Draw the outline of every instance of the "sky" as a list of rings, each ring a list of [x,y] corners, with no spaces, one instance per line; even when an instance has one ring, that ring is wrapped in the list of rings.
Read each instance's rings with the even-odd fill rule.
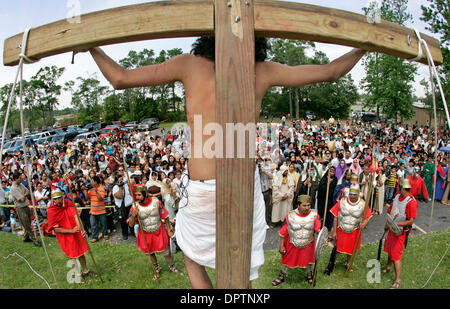
[[[116,7],[154,1],[134,0],[41,0],[23,0],[7,1],[3,0],[0,6],[0,55],[3,55],[3,42],[8,38],[22,32],[27,28],[37,27],[52,22],[68,18],[79,12],[83,14]],[[54,65],[60,67],[66,67],[66,71],[58,81],[62,85],[69,80],[75,80],[78,76],[87,77],[95,74],[103,85],[109,85],[97,67],[89,53],[78,54],[75,59],[75,64],[71,65],[72,53],[68,53],[43,59],[34,64],[28,64],[24,66],[24,79],[28,79],[35,75],[41,67]],[[117,61],[127,56],[128,52],[132,50],[140,51],[145,48],[154,50],[157,54],[164,49],[181,48],[184,52],[189,53],[195,38],[182,38],[180,39],[169,39],[145,41],[105,46],[103,50],[113,59]],[[340,9],[362,14],[362,8],[368,6],[369,0],[306,0],[298,1],[292,0],[289,2],[298,2]],[[422,15],[421,5],[428,5],[426,0],[409,0],[408,10],[413,16],[414,20],[413,24],[408,24],[409,29],[415,27],[421,32],[437,38],[437,36],[424,29],[427,25],[419,19]],[[323,51],[332,61],[352,49],[344,46],[316,43],[317,50]],[[18,67],[5,67],[2,62],[0,69],[0,87],[13,81]],[[419,64],[419,73],[414,83],[415,93],[418,97],[424,96],[424,88],[418,83],[423,79],[429,79],[428,70],[425,65]],[[358,86],[365,73],[360,61],[350,73]],[[59,109],[71,106],[71,98],[69,93],[61,92]]]

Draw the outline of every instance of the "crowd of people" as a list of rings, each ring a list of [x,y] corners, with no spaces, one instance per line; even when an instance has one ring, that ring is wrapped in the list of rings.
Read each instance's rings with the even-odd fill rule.
[[[371,213],[378,215],[383,213],[399,191],[399,183],[404,179],[410,179],[411,195],[420,200],[429,202],[433,194],[433,186],[436,187],[435,199],[449,206],[449,163],[445,153],[438,150],[449,143],[450,131],[438,131],[438,144],[434,139],[434,131],[428,126],[378,123],[365,123],[358,119],[337,121],[332,117],[327,121],[291,120],[269,125],[269,135],[257,134],[256,145],[259,153],[256,163],[266,210],[267,229],[285,225],[287,216],[295,208],[299,196],[309,196],[310,209],[316,209],[321,221],[326,216],[325,226],[332,230],[334,219],[332,209],[342,196],[343,189],[356,184],[360,187],[361,196],[370,200]],[[52,202],[52,193],[58,188],[67,196],[71,191],[74,203],[81,209],[80,216],[85,230],[91,242],[107,240],[120,229],[124,240],[137,235],[139,224],[129,224],[133,216],[134,186],[146,188],[143,200],[149,197],[158,199],[168,213],[167,228],[175,227],[179,201],[183,194],[183,178],[189,178],[188,159],[182,143],[186,141],[183,131],[170,131],[157,136],[148,131],[144,132],[133,130],[127,134],[102,138],[94,138],[59,144],[32,145],[26,149],[31,156],[27,167],[23,151],[4,155],[1,170],[1,183],[0,195],[1,215],[0,230],[23,236],[23,242],[32,242],[37,246],[41,246],[38,240],[38,224],[45,236],[55,236],[55,229],[48,229],[47,210]],[[29,170],[31,177],[31,189],[38,212],[38,219],[30,208],[32,202],[27,175]],[[372,195],[368,195],[371,174],[375,175],[373,185],[375,189]],[[437,163],[433,162],[437,151]]]
[[[435,199],[445,205],[449,205],[449,163],[445,152],[438,150],[449,143],[449,131],[438,131],[438,144],[436,145],[434,131],[427,126],[396,124],[388,124],[380,122],[366,123],[358,119],[337,121],[332,117],[327,121],[323,120],[313,123],[303,120],[298,121],[294,120],[289,124],[277,126],[269,138],[258,138],[259,154],[258,164],[261,175],[261,184],[266,203],[266,220],[271,229],[281,224],[286,216],[294,207],[294,201],[297,196],[304,194],[312,198],[312,208],[318,209],[320,216],[324,217],[325,207],[329,211],[336,203],[343,188],[349,187],[352,175],[356,175],[362,191],[361,195],[367,197],[371,172],[375,172],[373,185],[375,189],[370,199],[370,207],[375,215],[382,214],[386,206],[390,205],[399,189],[400,179],[410,179],[412,185],[411,194],[419,200],[429,202],[432,197],[434,184],[436,188]],[[334,218],[328,211],[325,225],[330,228]],[[273,150],[272,136],[279,137],[279,147]],[[436,181],[433,177],[437,168]],[[434,162],[437,151],[437,164]]]
[[[180,187],[182,176],[188,173],[187,159],[179,154],[181,149],[170,133],[155,137],[148,132],[139,132],[135,130],[121,137],[113,136],[102,139],[79,140],[58,145],[52,144],[34,145],[26,150],[31,154],[27,168],[23,151],[18,151],[12,155],[6,154],[3,159],[1,172],[2,186],[0,192],[1,230],[24,236],[24,241],[31,240],[39,246],[36,236],[38,232],[37,224],[41,225],[44,234],[54,235],[46,230],[47,209],[52,201],[51,192],[59,188],[67,194],[73,191],[74,199],[81,211],[81,219],[91,242],[95,242],[101,239],[107,240],[120,226],[124,241],[130,236],[135,236],[135,228],[129,228],[127,223],[133,201],[129,185],[145,184],[151,196],[159,198],[169,212],[170,220],[173,224],[180,195]],[[31,169],[31,185],[35,204],[38,208],[38,219],[28,206],[32,204],[27,175]],[[27,209],[28,218],[21,218],[21,207]]]

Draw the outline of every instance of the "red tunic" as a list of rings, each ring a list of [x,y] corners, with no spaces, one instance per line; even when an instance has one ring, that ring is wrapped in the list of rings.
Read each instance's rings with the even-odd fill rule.
[[[76,214],[72,202],[69,200],[65,199],[63,207],[54,206],[53,202],[48,209],[47,213],[48,221],[48,226],[47,230],[50,234],[56,226],[65,229],[73,229],[77,225],[76,220]],[[65,234],[55,233],[59,244],[63,252],[70,258],[78,258],[88,252],[88,246],[80,231],[74,234]]]
[[[429,195],[424,181],[422,177],[419,176],[417,179],[415,179],[410,175],[406,178],[410,180],[411,185],[410,194],[414,197],[416,198],[420,195],[418,194],[422,194],[424,199],[428,199],[429,197]]]
[[[294,246],[290,241],[289,233],[287,229],[289,222],[289,215],[286,218],[286,224],[280,229],[279,234],[280,236],[284,237],[284,245],[286,249],[286,253],[282,257],[282,264],[292,268],[298,267],[302,268],[306,268],[310,264],[315,264],[315,241],[313,240],[306,248],[300,249]],[[314,231],[316,232],[320,231],[321,225],[319,215],[317,215],[314,225]],[[301,217],[306,217],[310,212],[305,215],[296,214]]]
[[[339,219],[340,199],[336,204],[330,211],[338,220],[336,235],[337,251],[341,253],[352,255],[358,236],[360,228],[355,229],[352,233],[347,233],[342,230],[339,226]],[[368,206],[365,218],[366,219],[372,218],[372,214],[370,209]],[[356,251],[357,253],[359,249],[361,242],[362,236],[361,236],[358,243]],[[347,197],[347,201],[351,204]]]
[[[402,256],[404,246],[406,237],[406,232],[402,230],[402,234],[400,236],[396,236],[394,233],[389,230],[387,236],[384,247],[384,252],[388,253],[389,258],[394,261],[400,261]],[[418,203],[416,199],[409,201],[406,207],[406,211],[405,209],[407,220],[417,217],[417,211]],[[392,209],[393,203],[392,203],[386,212],[390,214]],[[400,196],[398,201],[402,201],[407,197]]]
[[[169,245],[169,238],[165,226],[161,223],[159,230],[153,233],[144,232],[145,237],[145,241],[147,242],[150,253],[161,252],[165,251]],[[142,234],[141,228],[139,228],[137,238],[137,247],[144,253],[148,253]],[[159,200],[159,214],[161,219],[165,219],[169,216],[168,212]],[[149,198],[148,203],[144,205],[140,203],[140,206],[144,207],[148,207],[152,202],[152,198]],[[138,224],[140,218],[136,218],[136,223]],[[131,207],[131,212],[135,211],[134,210],[134,206]]]

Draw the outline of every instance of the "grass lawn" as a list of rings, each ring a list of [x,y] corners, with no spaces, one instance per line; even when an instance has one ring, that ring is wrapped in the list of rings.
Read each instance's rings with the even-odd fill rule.
[[[148,257],[142,254],[135,246],[111,244],[103,241],[91,245],[96,260],[105,283],[103,285],[99,279],[88,278],[85,285],[69,284],[66,277],[70,269],[66,266],[68,260],[62,252],[55,238],[45,238],[47,249],[56,274],[59,288],[72,289],[190,289],[190,284],[187,276],[181,277],[169,272],[167,264],[163,258],[158,256],[158,260],[162,268],[161,278],[159,284],[152,280],[152,271]],[[32,243],[23,243],[22,238],[8,233],[0,233],[0,289],[47,289],[46,284],[32,272],[26,263],[21,258],[14,256],[4,259],[8,255],[16,252],[27,259],[36,272],[43,276],[53,288],[57,288],[53,280],[43,249],[34,247]],[[408,246],[403,255],[402,288],[411,289],[418,289],[422,287],[444,254],[448,246],[450,229],[443,231],[420,236],[409,239]],[[319,264],[318,278],[316,288],[321,289],[384,289],[390,287],[394,279],[394,273],[382,275],[380,283],[368,283],[366,277],[370,269],[365,265],[369,259],[376,259],[378,244],[369,244],[362,246],[355,260],[354,271],[349,278],[344,278],[344,256],[339,256],[335,270],[330,277],[322,274],[327,263],[331,249],[326,250]],[[260,271],[260,277],[252,283],[254,289],[272,289],[271,283],[279,274],[281,257],[277,251],[266,251],[265,256],[266,260]],[[425,288],[432,289],[450,289],[450,278],[448,274],[450,263],[450,254],[447,254]],[[307,289],[312,288],[307,284],[305,271],[297,269],[291,271],[285,282],[275,289]],[[175,264],[180,270],[185,271],[182,254],[178,253],[175,257]],[[428,240],[428,252],[425,258],[425,268],[422,269],[425,247]],[[385,267],[387,255],[383,252],[381,266]],[[88,265],[90,269],[95,270],[90,258],[87,254]],[[214,279],[215,271],[208,268],[209,276]]]

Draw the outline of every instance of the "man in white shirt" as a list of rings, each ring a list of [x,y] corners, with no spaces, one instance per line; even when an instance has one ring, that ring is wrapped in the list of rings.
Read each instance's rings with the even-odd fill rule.
[[[119,211],[119,220],[121,225],[122,233],[123,240],[127,240],[129,235],[130,234],[134,235],[134,231],[128,226],[127,221],[133,201],[132,197],[130,193],[128,185],[125,180],[124,173],[124,166],[119,166],[117,173],[118,178],[116,184],[114,185],[112,193],[113,193],[114,199],[115,204]]]

